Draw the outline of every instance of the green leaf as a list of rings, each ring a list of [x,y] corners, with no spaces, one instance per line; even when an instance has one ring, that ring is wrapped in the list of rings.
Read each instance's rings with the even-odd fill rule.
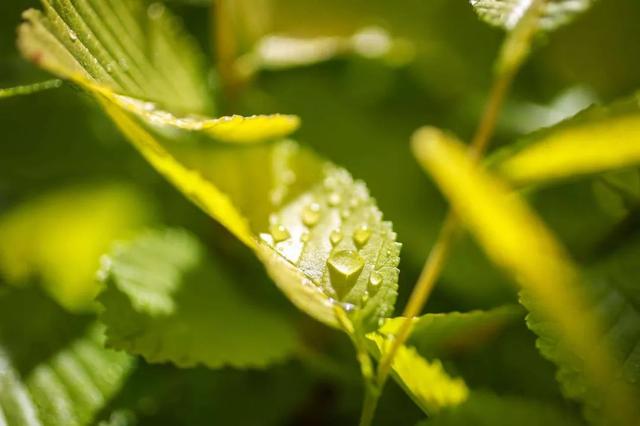
[[[267,116],[207,118],[201,115],[211,113],[212,106],[209,98],[202,58],[192,39],[185,34],[176,18],[160,3],[153,3],[145,9],[144,2],[116,0],[111,5],[99,0],[84,1],[63,0],[42,0],[45,13],[32,9],[25,12],[23,16],[26,22],[20,26],[18,44],[24,56],[40,66],[64,78],[70,79],[93,93],[109,94],[122,107],[141,115],[155,125],[205,132],[218,139],[239,142],[251,142],[283,136],[295,130],[299,124],[297,117],[277,115]]]
[[[579,426],[581,422],[569,414],[550,404],[515,396],[500,396],[485,392],[472,392],[469,398],[465,403],[442,412],[430,419],[420,423],[419,426],[511,426],[515,425],[524,426]]]
[[[589,308],[593,314],[598,316],[604,326],[600,339],[612,348],[621,368],[617,371],[616,380],[622,380],[635,386],[636,390],[640,390],[640,283],[638,279],[640,275],[640,238],[635,237],[617,251],[597,263],[587,271],[587,290],[589,294]],[[587,403],[586,412],[588,418],[596,423],[602,416],[598,391],[592,387],[587,379],[582,363],[568,355],[559,344],[559,337],[550,324],[541,317],[537,304],[525,296],[522,301],[531,311],[526,323],[539,337],[537,345],[543,355],[555,363],[559,367],[557,377],[566,396]]]
[[[428,414],[433,414],[446,407],[451,407],[463,403],[468,397],[469,391],[464,381],[459,378],[452,378],[447,374],[439,360],[429,361],[422,357],[413,347],[402,345],[398,350],[392,362],[392,374],[394,378],[413,400]],[[367,334],[367,339],[375,345],[374,353],[380,357],[390,348],[391,340],[381,333],[376,332]]]
[[[472,346],[479,344],[489,339],[496,334],[510,322],[521,316],[522,309],[517,306],[504,306],[487,311],[453,312],[422,315],[414,320],[412,332],[408,342],[411,346],[415,346],[420,354],[429,358],[443,355]],[[379,330],[381,334],[394,335],[405,317],[398,317],[387,320]]]
[[[256,42],[252,50],[238,59],[236,64],[236,68],[239,74],[245,77],[251,76],[261,70],[280,70],[312,65],[350,55],[355,55],[365,58],[382,60],[392,65],[408,63],[414,55],[414,46],[406,39],[392,38],[390,34],[381,27],[364,27],[350,36],[326,36],[305,38],[274,34],[268,34]]]
[[[78,28],[72,41],[64,26],[57,24],[59,16],[47,6],[48,19],[32,11],[27,14],[30,21],[21,27],[21,45],[28,58],[38,52],[41,65],[53,70],[63,69],[63,75],[85,74],[75,79],[83,88],[93,94],[120,129],[151,164],[200,207],[226,227],[261,258],[279,286],[297,306],[326,324],[339,327],[335,309],[350,311],[353,322],[369,330],[377,328],[378,319],[391,314],[397,291],[399,245],[389,223],[385,222],[363,183],[354,181],[347,172],[290,141],[246,145],[213,143],[208,132],[187,132],[163,126],[175,121],[160,113],[166,120],[155,121],[154,104],[149,108],[151,115],[138,112],[139,103],[123,101],[123,97],[96,83],[105,84],[92,55],[86,56],[84,46],[93,39],[84,40]],[[166,58],[157,65],[158,74],[182,66]],[[104,19],[131,20],[129,11],[117,11]],[[169,13],[153,5],[149,12],[152,21]],[[45,43],[54,33],[59,43]],[[232,126],[226,132],[228,137],[239,130]],[[89,65],[78,66],[86,58]]]
[[[64,426],[89,425],[97,414],[119,390],[132,366],[132,359],[125,354],[106,349],[103,345],[102,328],[95,324],[91,325],[79,335],[60,333],[72,323],[79,321],[78,317],[73,317],[60,311],[54,304],[31,291],[16,290],[0,296],[0,409],[0,420],[4,424],[19,426]],[[22,327],[19,334],[12,330],[17,322],[9,322],[18,309]],[[25,319],[24,306],[39,308],[37,316]],[[47,350],[42,346],[44,342],[51,343]]]
[[[100,272],[107,288],[98,298],[105,308],[100,318],[107,326],[107,345],[141,355],[149,362],[172,362],[182,367],[204,364],[212,369],[227,365],[238,367],[260,367],[282,360],[293,352],[297,343],[295,330],[281,313],[252,301],[241,293],[228,273],[204,248],[193,236],[183,231],[167,230],[145,234],[128,243],[116,246],[105,262],[106,268]]]
[[[521,142],[500,152],[491,160],[497,171],[511,181],[519,184],[523,184],[552,181],[590,173],[597,173],[617,168],[627,167],[640,163],[640,96],[620,101],[608,106],[595,106],[550,128],[535,133]]]
[[[415,134],[413,142],[414,153],[423,167],[429,171],[452,204],[454,210],[480,242],[491,259],[513,275],[541,312],[561,339],[564,350],[570,349],[573,356],[581,358],[586,376],[593,387],[598,390],[610,422],[633,424],[636,418],[635,395],[627,386],[615,379],[620,367],[602,340],[602,324],[588,307],[587,298],[581,284],[579,274],[563,248],[541,221],[516,194],[512,194],[504,184],[486,172],[467,156],[462,145],[450,136],[431,128],[422,128]]]
[[[0,217],[0,274],[9,283],[16,285],[25,285],[35,279],[39,279],[48,292],[63,306],[71,310],[83,310],[90,307],[98,290],[95,273],[99,266],[99,256],[107,250],[114,239],[124,237],[149,221],[149,210],[136,191],[122,184],[77,186],[43,194],[13,208]]]
[[[507,30],[514,29],[524,17],[528,10],[534,6],[535,1],[529,0],[471,0],[469,1],[480,18],[491,25],[503,28]],[[587,10],[596,0],[546,0],[542,2],[540,17],[537,26],[541,31],[551,31],[569,22],[577,15]]]

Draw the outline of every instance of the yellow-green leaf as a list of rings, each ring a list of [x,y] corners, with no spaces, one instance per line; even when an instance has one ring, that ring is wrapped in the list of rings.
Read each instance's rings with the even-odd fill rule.
[[[546,227],[518,196],[510,192],[508,187],[484,171],[467,155],[463,146],[451,137],[431,128],[425,128],[416,132],[413,141],[414,152],[420,163],[433,177],[452,204],[453,209],[479,241],[491,259],[514,276],[526,293],[536,301],[542,312],[554,325],[562,337],[565,347],[583,360],[586,374],[593,385],[600,391],[612,420],[617,419],[630,424],[635,417],[634,399],[629,389],[616,379],[620,366],[614,361],[610,352],[601,340],[601,326],[587,309],[588,304],[580,283],[579,274],[563,248]]]
[[[44,13],[32,9],[24,13],[25,23],[20,26],[18,43],[23,55],[38,65],[64,78],[72,80],[91,92],[110,93],[121,107],[136,113],[154,125],[205,132],[222,141],[239,142],[255,142],[284,136],[294,131],[299,125],[298,117],[286,115],[208,118],[202,115],[212,112],[201,56],[192,40],[184,34],[178,22],[162,4],[154,3],[145,9],[143,2],[116,0],[112,6],[101,1],[43,0]]]
[[[392,362],[393,376],[411,397],[427,414],[431,415],[444,408],[455,406],[464,402],[469,395],[469,391],[464,381],[459,378],[452,378],[447,374],[439,360],[429,361],[419,355],[415,348],[402,345],[397,352]],[[391,340],[381,333],[375,332],[367,335],[368,339],[374,343],[379,354],[384,354],[389,348]]]
[[[564,121],[557,125],[534,134],[513,148],[507,148],[493,160],[498,172],[511,181],[521,184],[543,182],[591,173],[596,173],[612,169],[626,167],[640,163],[640,98],[636,96],[630,100],[621,101],[610,106],[591,108],[573,118]]]
[[[24,286],[30,279],[39,278],[46,289],[59,303],[71,310],[85,309],[90,306],[99,288],[95,278],[100,256],[108,249],[114,239],[125,237],[130,233],[148,222],[149,215],[148,208],[137,193],[130,188],[119,185],[99,185],[65,189],[41,195],[10,210],[0,218],[0,273],[10,283]]]

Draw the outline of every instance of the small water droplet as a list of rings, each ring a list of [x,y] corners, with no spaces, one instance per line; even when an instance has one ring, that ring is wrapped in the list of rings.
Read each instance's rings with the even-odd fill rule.
[[[305,231],[301,234],[300,239],[303,242],[307,242],[310,238],[310,233]]]
[[[349,313],[355,310],[355,305],[351,303],[346,303],[346,302],[341,304],[342,308],[348,313]]]
[[[381,273],[377,271],[373,271],[370,276],[369,281],[369,282],[372,286],[376,287],[380,285],[383,279],[383,277]]]
[[[272,246],[274,242],[273,243],[273,238],[270,234],[266,233],[260,233],[259,236],[261,240],[265,243],[270,246]]]
[[[340,204],[341,200],[341,199],[340,195],[336,192],[333,192],[329,195],[328,200],[328,204],[333,207],[335,207]]]
[[[314,202],[306,206],[303,211],[302,216],[302,221],[306,226],[311,227],[316,225],[320,217],[320,205]]]
[[[332,245],[334,246],[338,244],[342,239],[343,237],[341,230],[337,229],[338,230],[333,230],[330,234],[329,238]]]
[[[165,8],[161,3],[151,3],[147,9],[147,14],[149,18],[153,20],[158,19],[164,14]]]
[[[290,238],[290,234],[288,230],[283,225],[277,224],[272,224],[269,229],[271,236],[272,236],[275,243],[279,243],[280,242],[285,241]]]
[[[361,300],[362,304],[365,304],[369,299],[369,295],[368,291],[365,291],[362,296]]]
[[[361,226],[355,231],[353,235],[353,239],[356,245],[360,248],[364,246],[368,241],[371,235],[371,232],[368,226],[366,224]]]
[[[108,63],[106,66],[106,71],[110,74],[114,72],[115,71],[115,67],[113,63]]]
[[[340,299],[352,288],[356,281],[364,266],[364,261],[356,252],[349,250],[342,250],[331,254],[327,262],[329,269],[332,285]]]
[[[296,175],[293,171],[289,170],[288,169],[285,173],[284,171],[283,177],[282,179],[284,183],[289,185],[294,183],[296,180]]]
[[[69,38],[72,42],[76,42],[78,39],[78,37],[75,31],[71,30],[68,33]]]

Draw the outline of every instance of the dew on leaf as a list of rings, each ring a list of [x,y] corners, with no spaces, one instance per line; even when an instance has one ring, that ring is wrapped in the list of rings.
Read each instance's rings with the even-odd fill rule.
[[[320,205],[314,202],[308,205],[303,209],[302,216],[302,221],[306,226],[311,227],[316,225],[320,217]]]
[[[71,30],[68,33],[69,38],[72,42],[76,42],[78,39],[78,37],[75,31]]]
[[[335,207],[340,204],[341,200],[341,199],[340,195],[336,192],[332,192],[329,196],[328,198],[328,202],[330,206]]]
[[[356,245],[360,248],[364,246],[368,241],[371,235],[371,231],[367,225],[362,225],[355,231],[353,235],[353,239]]]
[[[270,226],[269,231],[275,243],[279,243],[280,242],[285,241],[290,238],[290,234],[286,227],[282,225],[278,224],[274,224]]]
[[[370,284],[375,287],[379,286],[381,283],[383,278],[381,273],[377,271],[373,271],[370,276],[369,281]]]
[[[337,229],[338,230],[333,230],[330,234],[329,238],[332,245],[334,246],[338,244],[342,239],[343,235],[341,230]]]
[[[336,292],[340,299],[353,287],[364,266],[364,260],[355,251],[349,250],[340,250],[330,255],[328,263],[332,285]]]

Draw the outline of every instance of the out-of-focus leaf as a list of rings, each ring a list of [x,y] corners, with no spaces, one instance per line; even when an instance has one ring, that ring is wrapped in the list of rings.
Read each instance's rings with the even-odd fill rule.
[[[424,356],[431,357],[444,355],[448,353],[481,343],[496,334],[508,323],[521,316],[521,309],[516,306],[505,306],[486,311],[456,312],[428,314],[415,318],[411,335],[408,341],[410,345],[414,346]],[[405,318],[398,317],[387,320],[379,330],[381,334],[394,335]]]
[[[37,83],[27,85],[23,85],[9,88],[0,88],[0,99],[8,97],[16,96],[21,95],[27,95],[41,91],[61,87],[62,81],[57,79],[53,79]]]
[[[132,359],[125,354],[106,349],[103,345],[103,329],[94,323],[78,336],[63,336],[62,331],[81,319],[61,312],[60,308],[30,290],[14,290],[0,295],[0,421],[10,426],[72,426],[89,425],[97,414],[119,390],[132,366]],[[20,313],[21,333],[15,333],[10,329],[17,325],[8,323],[16,313]],[[36,307],[40,308],[37,315],[25,319],[24,312]],[[42,351],[44,341],[51,342],[51,351]],[[35,348],[41,349],[37,354],[33,352]]]
[[[0,217],[0,272],[10,284],[23,285],[33,278],[40,278],[44,287],[60,304],[71,310],[86,309],[92,302],[98,291],[95,274],[99,266],[99,256],[107,250],[114,239],[123,237],[148,221],[149,211],[136,192],[127,187],[119,185],[71,188],[46,194],[16,207]]]
[[[511,181],[522,184],[561,179],[583,174],[600,172],[612,169],[625,167],[640,163],[640,98],[636,96],[631,99],[618,102],[606,107],[593,107],[548,129],[535,133],[518,145],[506,149],[492,160],[500,173]]]
[[[480,18],[489,24],[509,30],[514,29],[523,18],[529,9],[534,6],[535,1],[529,0],[471,0],[469,1]],[[540,30],[545,31],[550,31],[571,21],[576,15],[587,10],[595,0],[545,0],[541,2],[541,8],[539,20],[537,25]]]
[[[604,327],[600,341],[605,342],[612,348],[621,368],[618,374],[619,378],[635,386],[639,391],[640,375],[640,284],[637,277],[640,276],[640,239],[636,238],[629,243],[592,267],[587,274],[587,290],[589,294],[590,311],[599,317]],[[581,362],[568,356],[563,350],[558,334],[540,314],[535,301],[524,299],[525,304],[533,310],[527,319],[527,324],[539,337],[537,345],[543,355],[555,363],[558,367],[557,377],[566,396],[589,403],[587,414],[588,418],[596,423],[601,416],[597,393],[591,387]]]
[[[579,420],[555,406],[537,401],[514,396],[500,396],[485,392],[472,392],[467,402],[442,412],[428,420],[421,422],[418,426],[465,426],[469,425],[480,426],[511,426],[515,425],[524,426],[577,426],[582,424]]]
[[[602,343],[602,328],[599,319],[590,310],[576,270],[562,247],[544,225],[515,194],[510,193],[507,187],[481,169],[465,152],[463,146],[450,137],[435,129],[425,128],[417,131],[413,141],[414,152],[419,161],[432,175],[450,201],[456,213],[467,225],[481,243],[488,255],[517,279],[527,296],[523,299],[527,307],[541,313],[548,322],[547,326],[559,333],[564,351],[570,350],[572,355],[582,358],[584,372],[608,415],[611,422],[620,421],[626,424],[632,424],[635,418],[634,397],[631,390],[617,378],[621,367],[612,357],[606,344]]]
[[[414,52],[411,43],[403,39],[393,39],[384,29],[377,27],[366,27],[349,37],[330,36],[311,38],[303,38],[280,35],[268,35],[260,39],[252,51],[240,57],[236,65],[240,74],[246,76],[251,75],[262,69],[269,70],[277,70],[303,66],[307,66],[333,59],[340,56],[353,54],[368,58],[380,58],[391,64],[404,64],[412,59]]]
[[[431,415],[445,408],[462,404],[468,397],[469,391],[464,381],[459,378],[452,378],[447,374],[439,360],[428,361],[419,355],[415,348],[403,345],[398,350],[393,360],[392,366],[394,378],[405,390],[408,394],[427,414]],[[386,352],[392,342],[382,334],[375,332],[367,335],[368,339],[375,344],[375,348],[380,356]]]
[[[25,23],[20,26],[18,44],[24,56],[40,66],[64,78],[70,79],[92,92],[116,92],[113,96],[120,106],[141,115],[155,125],[174,127],[205,132],[218,139],[239,142],[252,142],[283,136],[295,130],[299,124],[297,117],[277,115],[273,116],[205,118],[201,116],[212,111],[202,65],[202,59],[192,40],[184,33],[178,22],[161,3],[152,3],[147,9],[141,1],[116,1],[112,6],[97,0],[87,2],[67,0],[46,1],[42,3],[46,13],[31,9],[24,13]]]
[[[251,301],[235,287],[228,273],[201,245],[194,237],[184,231],[166,230],[142,235],[129,243],[116,246],[105,260],[106,267],[100,272],[107,287],[98,299],[105,308],[100,318],[107,326],[107,345],[141,355],[149,362],[172,362],[183,367],[203,364],[213,369],[228,365],[236,367],[261,367],[283,359],[294,351],[296,343],[295,330],[282,314]]]

